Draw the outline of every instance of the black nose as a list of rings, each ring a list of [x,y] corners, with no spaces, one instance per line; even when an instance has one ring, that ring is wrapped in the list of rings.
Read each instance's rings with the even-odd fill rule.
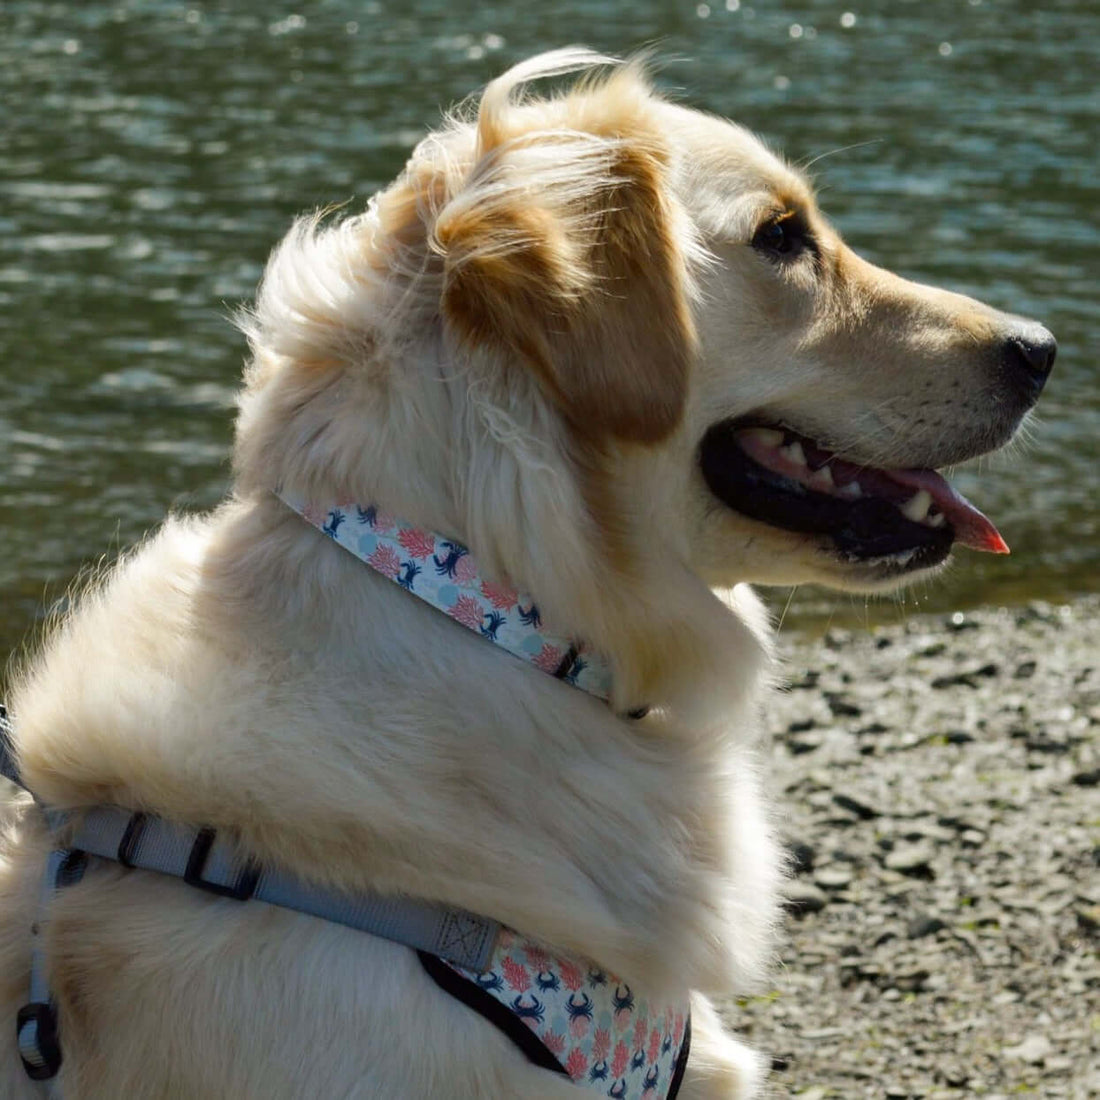
[[[1031,324],[1011,335],[1006,342],[1004,356],[1013,383],[1027,391],[1033,399],[1038,397],[1051,371],[1056,357],[1057,345],[1053,335],[1041,325]]]

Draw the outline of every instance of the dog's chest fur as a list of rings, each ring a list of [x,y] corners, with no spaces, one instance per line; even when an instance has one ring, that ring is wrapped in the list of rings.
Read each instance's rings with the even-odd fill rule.
[[[234,828],[255,856],[346,887],[392,890],[438,899],[497,918],[528,935],[656,987],[705,987],[752,973],[770,920],[771,870],[758,855],[770,852],[747,750],[736,751],[721,737],[685,737],[654,716],[636,724],[619,719],[603,703],[522,664],[370,572],[273,502],[273,508],[229,504],[209,521],[169,522],[61,632],[16,703],[23,768],[30,786],[57,806],[112,801],[191,822]],[[740,958],[714,946],[732,919],[742,928]]]

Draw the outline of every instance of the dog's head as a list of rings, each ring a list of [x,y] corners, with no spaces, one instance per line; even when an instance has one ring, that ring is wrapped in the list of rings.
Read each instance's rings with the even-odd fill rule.
[[[474,119],[454,121],[421,143],[402,176],[359,219],[294,232],[271,263],[250,332],[256,352],[240,425],[236,466],[243,485],[281,481],[379,500],[399,514],[464,536],[486,562],[566,608],[604,605],[608,621],[623,617],[647,585],[656,604],[676,571],[713,585],[818,581],[848,588],[885,588],[940,565],[955,542],[990,551],[1004,548],[993,526],[932,471],[997,448],[1010,438],[1038,396],[1055,356],[1047,330],[953,293],[907,282],[858,258],[819,212],[809,182],[736,125],[664,101],[651,90],[639,65],[618,66],[555,97],[520,98],[527,80],[600,65],[591,54],[564,50],[519,65],[487,88]]]

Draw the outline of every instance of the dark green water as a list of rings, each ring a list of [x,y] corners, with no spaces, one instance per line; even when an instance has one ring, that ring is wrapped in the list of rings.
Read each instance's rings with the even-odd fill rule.
[[[292,6],[247,0],[205,4],[0,1],[0,653],[16,643],[82,564],[131,543],[169,508],[209,507],[224,491],[234,389],[245,347],[225,318],[254,288],[267,253],[297,211],[346,199],[358,204],[399,170],[412,143],[451,104],[521,57],[575,41],[618,54],[653,41],[669,62],[660,79],[687,101],[746,122],[798,161],[864,142],[814,165],[826,209],[858,250],[903,274],[947,285],[1047,323],[1060,340],[1059,361],[1026,449],[960,474],[956,483],[998,522],[1015,552],[1006,560],[963,553],[950,578],[906,597],[907,609],[1057,597],[1100,587],[1099,400],[1092,339],[1098,326],[1100,72],[1100,5],[1093,1],[958,0],[920,3],[877,0],[659,2],[490,3],[332,0]],[[795,597],[790,618],[805,623],[820,615],[863,613],[863,604],[805,589]]]

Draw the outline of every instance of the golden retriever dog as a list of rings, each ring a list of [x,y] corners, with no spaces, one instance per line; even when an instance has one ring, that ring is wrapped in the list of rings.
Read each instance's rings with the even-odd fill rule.
[[[757,761],[770,646],[767,618],[745,581],[883,591],[936,570],[954,546],[1005,551],[995,527],[933,471],[1005,444],[1035,401],[1054,359],[1047,330],[953,293],[912,283],[858,258],[817,209],[809,182],[738,125],[665,101],[640,65],[566,49],[519,64],[487,87],[476,109],[425,137],[398,178],[354,217],[300,220],[273,254],[244,327],[252,350],[239,407],[230,498],[209,516],[172,518],[83,595],[18,675],[9,700],[20,780],[73,828],[88,808],[113,805],[231,837],[252,860],[328,888],[437,902],[493,919],[529,946],[590,970],[571,995],[572,1032],[554,1033],[538,986],[510,985],[527,1029],[564,1060],[611,974],[618,1016],[645,1002],[690,1005],[690,1051],[676,1086],[646,1065],[669,1037],[640,1019],[628,1069],[602,1044],[587,1072],[556,1072],[531,1060],[507,1033],[438,984],[409,945],[267,904],[214,896],[169,876],[92,859],[82,880],[39,901],[50,836],[41,810],[25,795],[8,807],[0,852],[0,992],[10,1032],[27,994],[36,924],[64,1056],[54,1087],[64,1098],[540,1098],[638,1095],[635,1060],[647,1095],[714,1100],[761,1095],[764,1060],[725,1031],[709,1001],[758,986],[771,961],[783,871]],[[380,511],[469,555],[484,591],[535,600],[544,627],[609,669],[606,700],[494,645],[489,619],[474,631],[358,559],[332,537],[335,514],[374,523]],[[40,1097],[10,1039],[2,1045],[0,1092],[11,1099]],[[427,555],[424,576],[454,564]]]

